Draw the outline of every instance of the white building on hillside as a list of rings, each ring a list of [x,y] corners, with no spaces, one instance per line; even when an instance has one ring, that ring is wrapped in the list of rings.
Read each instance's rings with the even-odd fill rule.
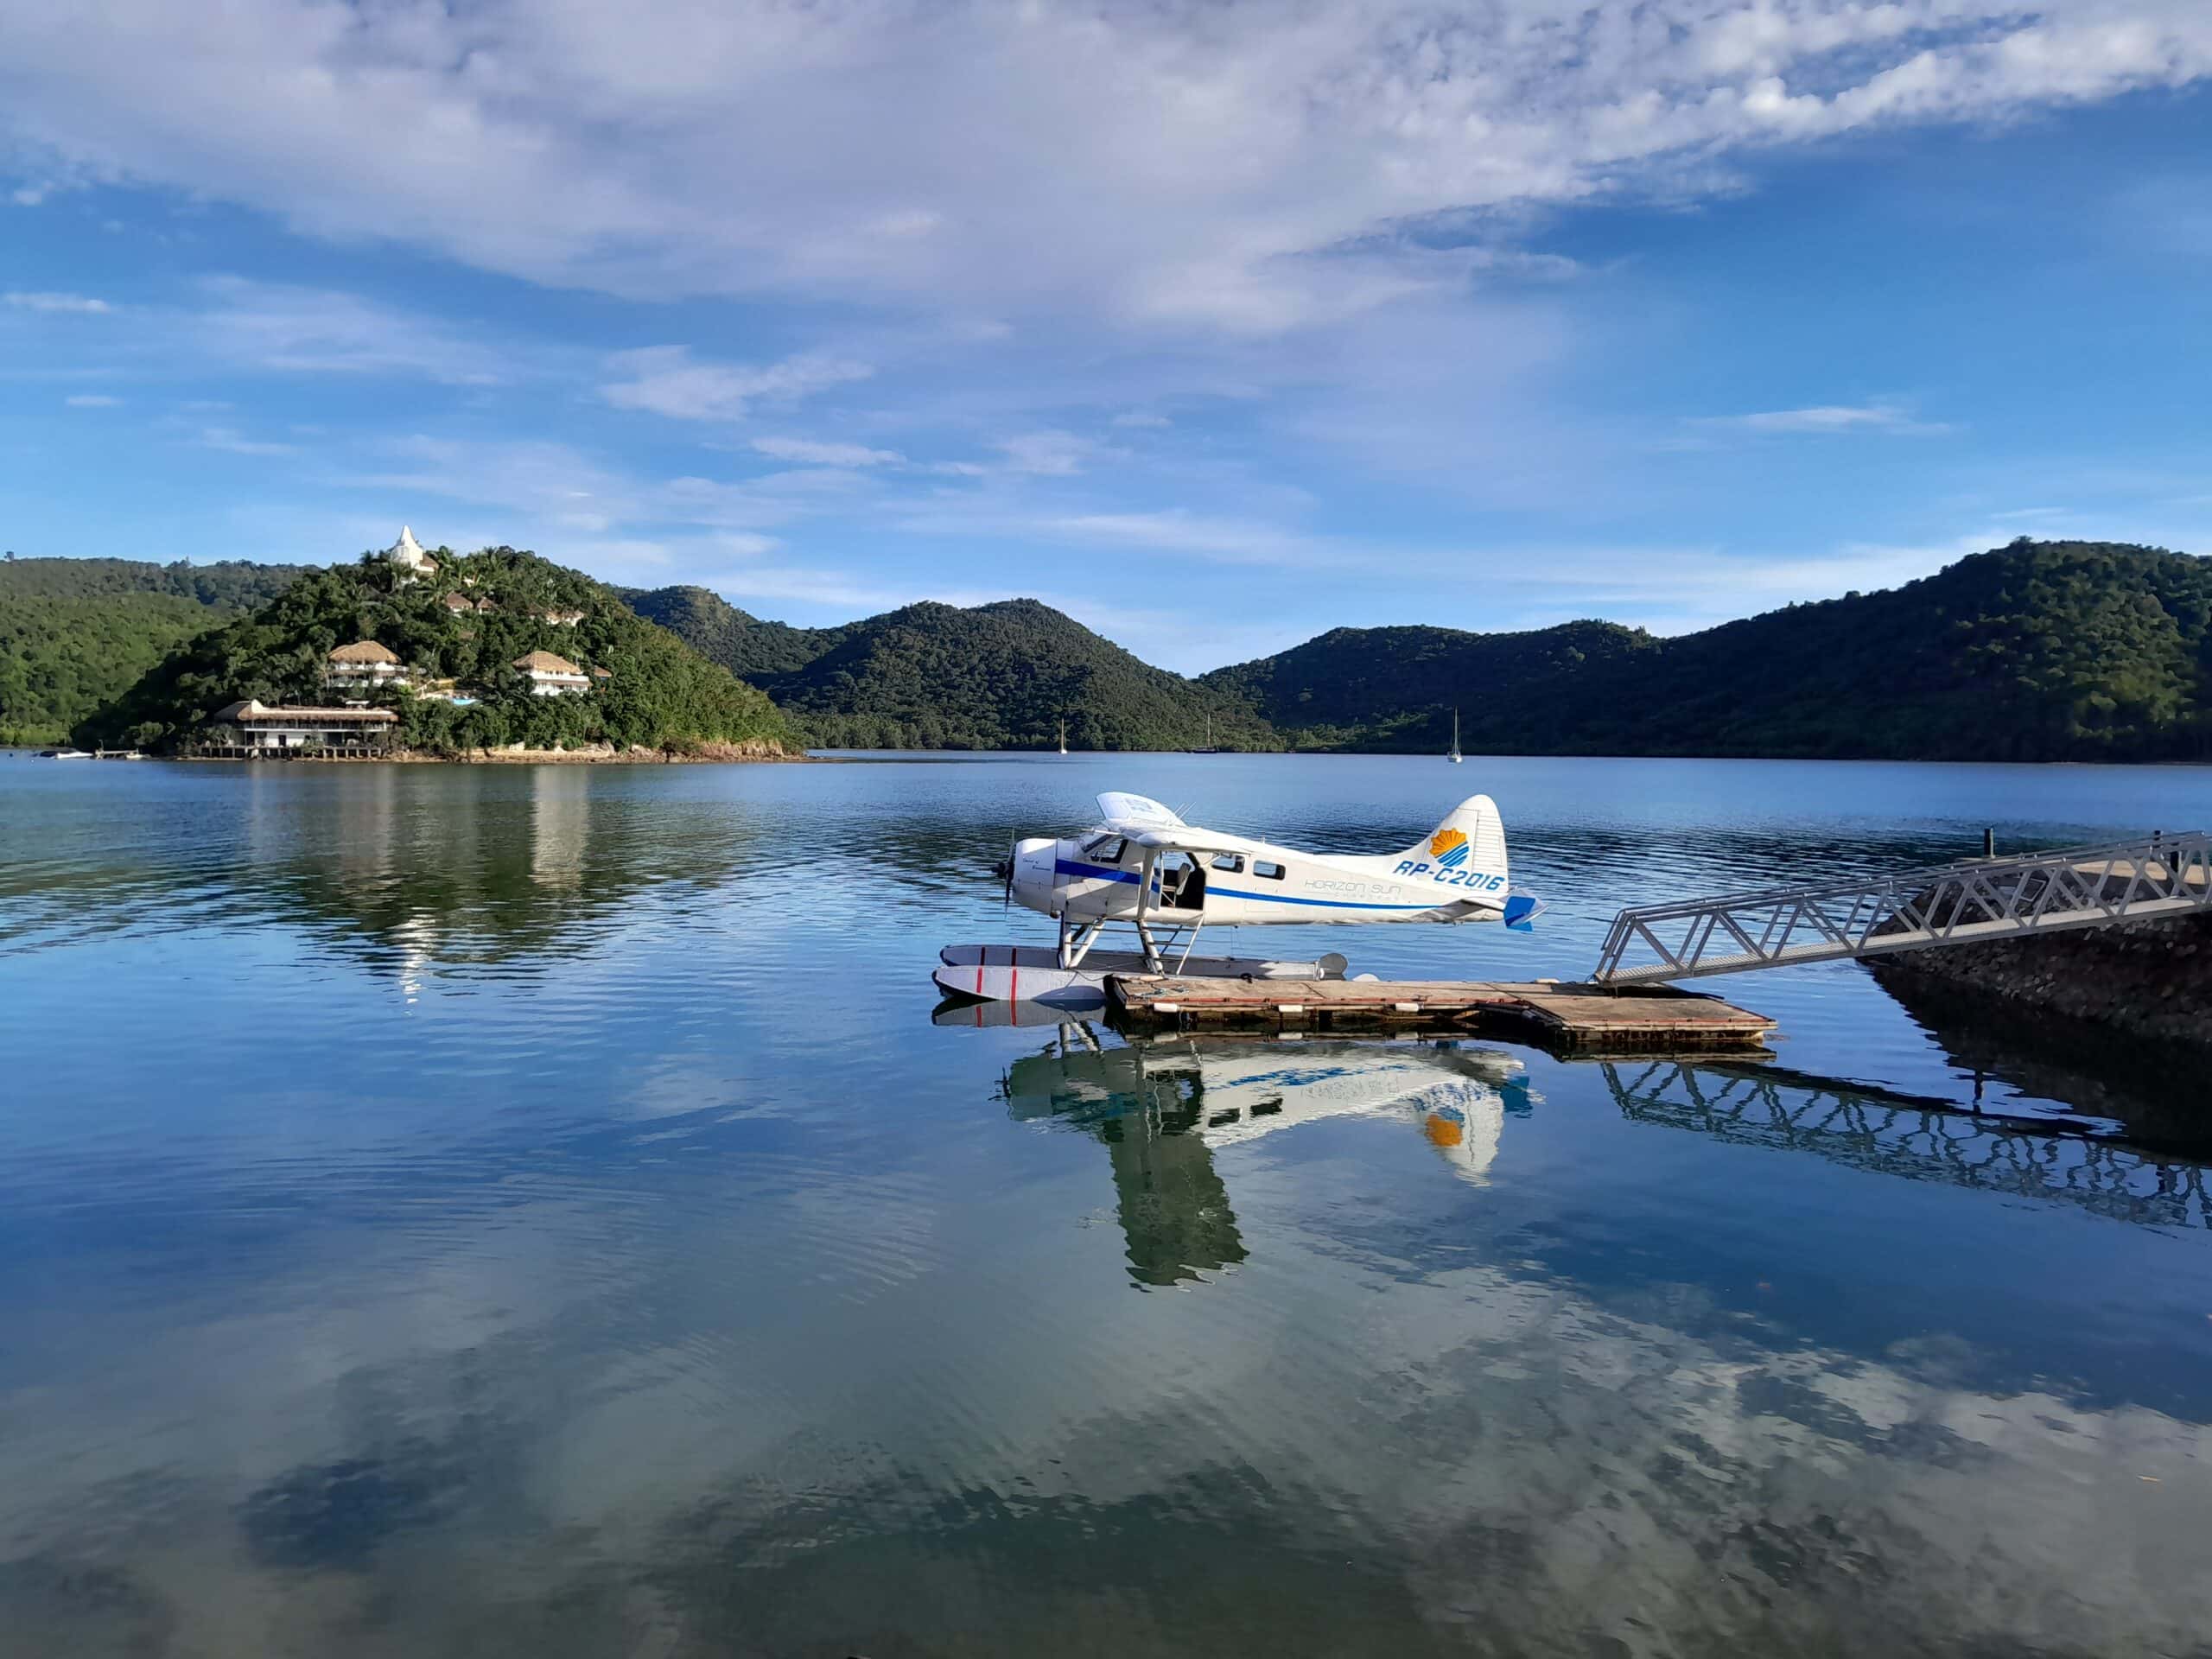
[[[553,653],[541,650],[531,652],[511,664],[530,680],[533,696],[550,696],[588,691],[591,680],[581,667]]]
[[[324,683],[332,689],[365,690],[389,684],[407,684],[410,672],[397,655],[374,640],[364,640],[337,648],[329,653]]]
[[[411,528],[404,525],[399,540],[384,552],[382,558],[401,567],[407,574],[401,578],[403,585],[411,581],[436,575],[439,568],[435,561],[429,557],[412,536]]]
[[[363,751],[383,747],[398,722],[398,715],[387,709],[268,707],[253,699],[231,703],[211,717],[213,727],[230,729],[220,734],[221,741],[210,746],[213,751],[264,753],[310,748]]]

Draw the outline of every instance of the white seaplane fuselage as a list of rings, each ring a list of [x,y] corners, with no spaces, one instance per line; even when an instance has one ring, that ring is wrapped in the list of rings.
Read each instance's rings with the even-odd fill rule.
[[[1471,796],[1427,836],[1401,853],[1382,855],[1316,855],[1254,838],[1192,827],[1155,801],[1111,792],[1099,798],[1104,821],[1084,836],[1020,840],[1005,867],[1007,898],[1059,922],[1057,947],[957,945],[942,951],[938,983],[956,995],[988,999],[1102,1000],[1108,975],[1171,970],[1195,976],[1313,979],[1343,976],[1344,960],[1332,952],[1312,963],[1189,955],[1202,928],[1274,925],[1524,922],[1539,906],[1510,889],[1503,823],[1488,796]],[[1090,948],[1103,927],[1126,924],[1136,934],[1136,951],[1095,952]]]

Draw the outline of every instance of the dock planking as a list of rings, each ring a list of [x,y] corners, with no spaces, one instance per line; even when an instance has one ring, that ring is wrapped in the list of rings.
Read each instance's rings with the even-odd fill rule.
[[[1619,987],[1546,982],[1324,981],[1262,981],[1127,975],[1108,980],[1109,1002],[1126,1023],[1146,1027],[1256,1027],[1321,1032],[1378,1028],[1512,1037],[1580,1053],[1628,1054],[1672,1052],[1760,1050],[1775,1021],[1710,995],[1659,986]]]

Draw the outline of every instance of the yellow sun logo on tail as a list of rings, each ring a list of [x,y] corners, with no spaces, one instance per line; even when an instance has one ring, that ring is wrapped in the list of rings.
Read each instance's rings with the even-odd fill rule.
[[[1456,830],[1448,829],[1439,831],[1432,839],[1429,848],[1430,856],[1441,859],[1456,849],[1465,847],[1467,842],[1466,835]]]

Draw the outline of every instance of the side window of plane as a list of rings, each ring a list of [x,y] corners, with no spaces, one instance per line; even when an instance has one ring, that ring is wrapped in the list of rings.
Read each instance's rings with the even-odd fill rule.
[[[1255,861],[1252,868],[1252,873],[1256,877],[1276,880],[1284,880],[1285,868],[1278,863],[1265,861]]]
[[[1232,874],[1241,874],[1244,868],[1243,856],[1239,855],[1224,854],[1215,856],[1211,861],[1212,868],[1217,871]]]
[[[1126,849],[1126,838],[1108,833],[1098,837],[1084,848],[1084,856],[1092,862],[1110,866],[1118,866],[1122,860]]]

